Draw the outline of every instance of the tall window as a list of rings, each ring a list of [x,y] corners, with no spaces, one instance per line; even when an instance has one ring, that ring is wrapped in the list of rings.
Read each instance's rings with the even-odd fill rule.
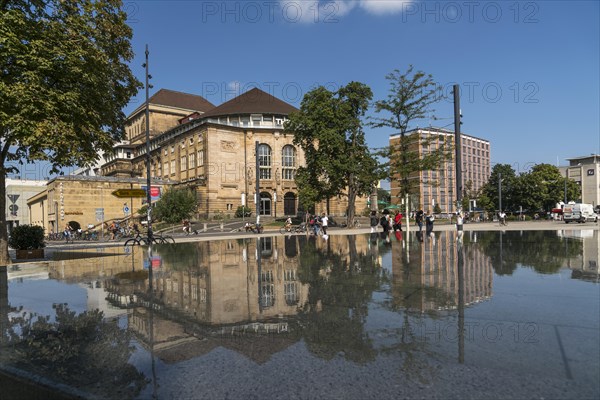
[[[203,166],[204,164],[204,154],[203,150],[199,150],[197,153],[197,165],[199,166]]]
[[[272,154],[270,146],[263,144],[259,145],[258,153],[260,172],[260,179],[271,179],[271,164]]]
[[[187,170],[187,158],[186,156],[182,156],[180,159],[181,170]]]
[[[194,169],[196,166],[196,160],[195,153],[191,153],[190,152],[188,161],[189,167],[189,169]]]
[[[282,150],[282,179],[287,180],[294,180],[295,176],[296,158],[296,152],[294,147],[290,145],[285,145]]]
[[[170,164],[171,172],[170,170],[171,175],[174,175],[176,172],[176,162],[175,160],[171,160]]]

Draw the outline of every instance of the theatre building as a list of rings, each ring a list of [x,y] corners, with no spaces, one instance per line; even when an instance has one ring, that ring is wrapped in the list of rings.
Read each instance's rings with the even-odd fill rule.
[[[236,209],[244,203],[255,213],[256,180],[258,175],[260,188],[258,208],[260,215],[275,217],[294,215],[301,210],[295,178],[298,167],[304,164],[304,155],[301,149],[293,144],[293,134],[284,130],[284,124],[290,113],[296,111],[295,107],[259,89],[255,88],[216,107],[201,97],[162,89],[149,99],[151,177],[172,183],[176,187],[185,187],[196,192],[199,217],[212,217],[218,214],[234,216]],[[100,174],[106,176],[146,177],[146,130],[145,104],[134,111],[128,118],[125,141],[116,146],[113,154],[105,156],[107,161],[100,169]],[[330,214],[343,215],[346,211],[347,200],[342,197],[329,200]],[[358,199],[356,209],[359,213],[366,205],[366,199]],[[316,207],[318,212],[325,211],[324,204]],[[257,160],[259,166],[256,174]]]

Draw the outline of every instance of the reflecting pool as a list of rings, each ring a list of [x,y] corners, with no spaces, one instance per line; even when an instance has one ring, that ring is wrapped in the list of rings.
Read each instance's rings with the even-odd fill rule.
[[[0,368],[8,373],[35,379],[69,393],[92,398],[188,399],[253,398],[345,399],[392,398],[600,398],[600,284],[598,231],[553,231],[437,233],[429,237],[411,233],[351,235],[332,235],[327,239],[302,235],[223,240],[130,248],[112,247],[57,253],[55,262],[10,267],[0,274]]]

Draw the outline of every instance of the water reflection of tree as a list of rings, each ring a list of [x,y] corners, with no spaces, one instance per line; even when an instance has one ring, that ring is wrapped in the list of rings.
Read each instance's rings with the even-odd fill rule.
[[[423,244],[418,241],[404,242],[405,247],[394,255],[400,258],[392,262],[400,267],[400,276],[391,281],[391,299],[383,305],[391,311],[398,313],[401,320],[401,325],[397,332],[397,341],[380,350],[384,353],[398,353],[402,355],[402,372],[408,377],[425,384],[435,372],[435,368],[429,365],[428,359],[431,355],[426,338],[424,334],[428,328],[427,323],[438,317],[437,309],[443,309],[452,308],[457,305],[454,296],[442,287],[424,285],[422,277],[423,271],[422,248]],[[432,305],[432,307],[424,307],[426,305]]]
[[[204,243],[179,243],[177,244],[168,244],[156,245],[154,249],[154,253],[162,258],[163,263],[169,266],[169,269],[180,271],[184,271],[198,267],[200,265],[202,252],[201,251],[201,247]]]
[[[363,328],[368,312],[368,305],[374,292],[380,285],[380,270],[370,253],[364,254],[357,252],[354,235],[348,235],[348,254],[337,254],[330,250],[317,248],[314,238],[301,238],[302,257],[300,258],[299,275],[302,282],[310,285],[308,300],[299,313],[299,320],[308,349],[319,357],[330,359],[339,354],[350,360],[357,362],[366,362],[375,358],[376,354],[370,338]],[[339,240],[347,240],[341,236]]]
[[[50,378],[58,382],[107,398],[132,398],[138,395],[146,383],[144,375],[128,362],[134,348],[130,344],[131,337],[128,331],[119,328],[116,320],[104,320],[102,312],[98,310],[86,312],[77,315],[64,304],[55,305],[56,315],[54,322],[47,316],[23,313],[11,321],[11,326],[7,332],[8,339],[3,343],[0,353],[0,361],[6,365],[12,365]]]
[[[566,266],[569,259],[581,255],[582,249],[582,242],[558,236],[556,231],[530,231],[522,232],[511,231],[507,232],[479,232],[477,238],[477,242],[486,255],[491,258],[495,273],[499,275],[511,275],[519,265],[532,268],[539,273],[552,274],[558,272],[561,268]]]

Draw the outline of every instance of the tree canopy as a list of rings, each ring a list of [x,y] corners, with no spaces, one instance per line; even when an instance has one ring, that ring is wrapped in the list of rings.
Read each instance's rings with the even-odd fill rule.
[[[130,43],[133,31],[126,23],[127,16],[120,0],[1,0],[0,5],[0,189],[0,208],[5,209],[5,178],[7,173],[16,171],[14,166],[8,167],[7,161],[27,162],[46,161],[53,165],[53,173],[65,166],[90,164],[97,158],[100,150],[110,151],[115,142],[122,138],[125,118],[123,109],[140,86],[127,64],[134,58]],[[2,216],[0,234],[0,265],[9,262],[6,243],[5,217]]]
[[[387,178],[398,182],[400,196],[412,194],[418,186],[419,180],[415,178],[419,172],[439,169],[444,161],[451,158],[452,143],[439,135],[430,135],[426,138],[416,134],[407,134],[412,123],[425,118],[433,112],[432,105],[440,100],[436,92],[436,85],[432,76],[421,71],[414,72],[412,64],[405,73],[395,70],[386,76],[390,86],[387,99],[375,101],[375,113],[386,113],[387,117],[377,117],[371,118],[370,125],[376,128],[391,128],[394,134],[399,134],[400,138],[391,145],[383,149],[380,155],[388,159]],[[421,152],[415,151],[419,147],[428,150]],[[432,181],[428,183],[435,185],[437,183]]]
[[[535,164],[530,171],[517,175],[513,168],[507,164],[496,164],[492,169],[489,180],[481,189],[477,204],[489,211],[497,210],[499,206],[499,178],[501,182],[502,210],[519,211],[520,209],[532,211],[550,211],[558,203],[564,200],[566,194],[567,201],[579,201],[581,197],[580,187],[573,181],[562,176],[558,168],[549,164]]]
[[[170,223],[178,223],[185,219],[189,219],[196,210],[197,204],[196,194],[192,190],[185,188],[181,188],[177,189],[168,189],[155,204],[153,208],[154,216],[158,219]]]
[[[366,113],[372,93],[369,87],[359,82],[351,82],[334,93],[323,87],[319,87],[307,93],[304,97],[299,111],[291,114],[285,128],[294,133],[294,143],[303,149],[305,156],[305,166],[299,168],[296,179],[299,188],[299,196],[306,206],[336,196],[348,196],[348,227],[354,216],[354,208],[356,196],[369,194],[378,178],[377,173],[377,162],[367,146],[363,129],[362,118]]]

